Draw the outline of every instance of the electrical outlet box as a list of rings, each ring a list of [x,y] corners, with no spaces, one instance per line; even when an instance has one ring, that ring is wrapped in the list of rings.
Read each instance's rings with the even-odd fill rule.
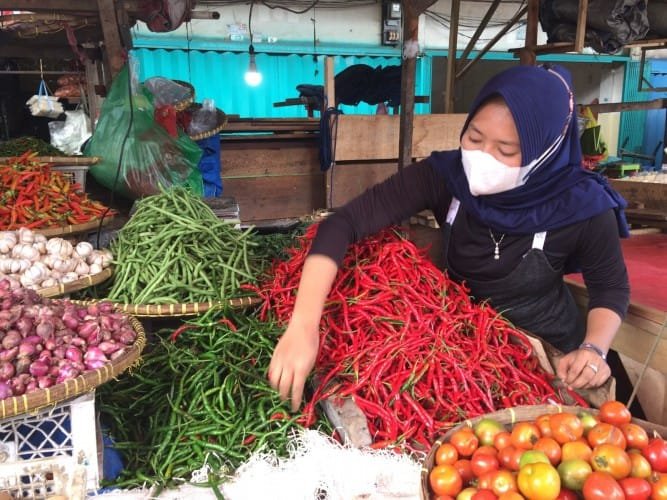
[[[382,11],[382,45],[398,45],[401,41],[401,2],[383,0]]]

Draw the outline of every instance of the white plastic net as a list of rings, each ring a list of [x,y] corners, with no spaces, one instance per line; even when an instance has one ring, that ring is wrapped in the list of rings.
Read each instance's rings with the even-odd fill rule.
[[[253,498],[271,498],[275,500],[311,500],[315,499],[342,500],[420,499],[420,464],[409,457],[386,450],[360,449],[344,446],[318,431],[306,430],[293,437],[289,458],[278,458],[272,452],[257,453],[239,467],[233,477],[222,485],[224,496],[230,500],[243,500]]]

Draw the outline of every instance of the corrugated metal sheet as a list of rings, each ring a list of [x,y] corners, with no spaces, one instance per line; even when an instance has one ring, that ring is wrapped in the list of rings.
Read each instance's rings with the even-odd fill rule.
[[[173,50],[140,48],[132,51],[140,66],[140,77],[141,81],[154,76],[161,76],[190,82],[196,89],[196,101],[200,102],[205,98],[213,98],[218,107],[230,114],[237,114],[243,117],[307,117],[305,106],[274,107],[272,103],[299,96],[295,86],[301,84],[322,84],[324,76],[324,56],[319,56],[316,63],[311,55],[276,55],[260,53],[256,55],[257,66],[263,75],[263,82],[257,87],[248,87],[242,79],[248,65],[248,53]],[[399,57],[334,56],[334,70],[336,74],[352,64],[367,64],[373,67],[402,64]],[[431,58],[425,57],[417,61],[416,94],[430,96],[431,68]],[[375,114],[375,107],[362,103],[357,106],[340,106],[346,114]],[[415,106],[415,113],[430,113],[430,104],[419,104]]]
[[[619,137],[618,143],[620,148],[633,151],[642,151],[644,140],[644,135],[646,115],[646,111],[634,111],[630,112],[625,112],[620,114]],[[629,61],[626,65],[623,93],[623,102],[638,102],[648,100],[648,93],[638,91],[639,74],[640,64],[636,61]],[[645,75],[649,72],[645,66]],[[648,60],[646,66],[651,66]]]
[[[644,139],[644,153],[650,155],[655,154],[655,162],[653,165],[656,169],[660,169],[664,163],[667,163],[663,150],[664,145],[667,109],[660,109],[658,110],[648,110],[646,113],[646,125]],[[651,73],[650,78],[651,86],[657,88],[667,88],[667,60],[659,60],[653,59],[651,62]],[[667,98],[667,92],[649,92],[648,95],[650,99]]]

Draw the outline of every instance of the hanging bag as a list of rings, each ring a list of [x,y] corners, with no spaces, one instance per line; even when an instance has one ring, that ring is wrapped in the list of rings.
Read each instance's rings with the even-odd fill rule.
[[[29,108],[32,115],[51,118],[56,118],[64,112],[62,105],[58,100],[59,98],[48,94],[48,92],[45,81],[42,79],[38,88],[38,92],[29,99],[26,104]]]

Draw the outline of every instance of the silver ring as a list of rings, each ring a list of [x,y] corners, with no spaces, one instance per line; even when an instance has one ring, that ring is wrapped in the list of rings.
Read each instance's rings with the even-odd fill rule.
[[[599,369],[597,365],[590,363],[589,363],[585,365],[588,367],[596,374],[598,373]]]

